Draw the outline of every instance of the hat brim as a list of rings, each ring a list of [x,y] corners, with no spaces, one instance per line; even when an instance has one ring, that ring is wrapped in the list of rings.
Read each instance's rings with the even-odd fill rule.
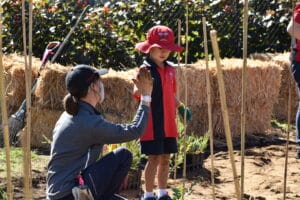
[[[96,70],[96,72],[99,76],[104,75],[108,73],[108,69],[104,68],[103,68]]]
[[[158,47],[164,49],[171,50],[169,51],[181,52],[185,49],[184,48],[178,45],[174,44],[161,44],[153,43],[155,44],[150,44],[147,41],[138,43],[135,45],[135,49],[136,49],[142,52],[147,54],[148,52],[149,54],[150,49],[154,47]]]

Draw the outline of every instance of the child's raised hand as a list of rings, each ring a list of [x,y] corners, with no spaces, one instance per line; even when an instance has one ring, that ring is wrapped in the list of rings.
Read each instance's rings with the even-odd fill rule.
[[[149,95],[151,96],[152,91],[153,87],[153,83],[151,75],[147,68],[143,67],[144,68],[140,68],[139,73],[136,79],[133,79],[134,84],[135,84],[138,90],[139,92],[140,90],[141,95]]]

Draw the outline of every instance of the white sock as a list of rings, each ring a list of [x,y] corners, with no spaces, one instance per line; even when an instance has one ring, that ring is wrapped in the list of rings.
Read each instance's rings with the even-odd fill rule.
[[[154,193],[152,192],[145,192],[144,194],[144,198],[153,197],[154,197]]]
[[[158,189],[158,198],[159,198],[167,194],[168,194],[167,189]]]

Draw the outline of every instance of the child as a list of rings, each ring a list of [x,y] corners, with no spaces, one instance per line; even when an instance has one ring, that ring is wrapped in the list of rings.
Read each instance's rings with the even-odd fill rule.
[[[300,37],[300,3],[297,3],[295,8],[294,9],[294,13],[290,22],[287,28],[288,33],[293,37],[292,43],[293,47],[291,55],[291,63],[292,73],[297,84],[298,88],[298,92],[299,92],[300,84]],[[296,117],[296,155],[296,159],[300,159],[300,103],[299,105]]]
[[[141,68],[146,67],[151,73],[153,81],[153,90],[151,96],[143,97],[151,100],[151,109],[150,114],[145,132],[140,139],[141,143],[141,153],[148,155],[148,161],[145,167],[145,192],[141,200],[169,200],[172,198],[168,195],[167,188],[167,182],[169,174],[169,165],[170,153],[177,153],[177,141],[178,133],[175,119],[176,111],[176,105],[180,114],[184,115],[186,109],[187,116],[186,114],[187,121],[191,119],[191,112],[184,104],[178,101],[175,96],[176,88],[176,81],[175,70],[167,60],[171,51],[180,52],[184,49],[174,43],[174,32],[168,27],[159,25],[151,28],[147,33],[147,37],[146,41],[136,44],[136,49],[148,55]],[[158,185],[157,199],[155,196],[153,191],[154,187],[154,181],[157,173]],[[135,87],[134,94],[136,98],[140,98],[140,92]]]

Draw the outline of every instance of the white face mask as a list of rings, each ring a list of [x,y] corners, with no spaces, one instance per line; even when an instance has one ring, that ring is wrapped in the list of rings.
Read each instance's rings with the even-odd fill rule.
[[[105,97],[105,93],[104,86],[102,82],[100,82],[99,93],[100,91],[100,98],[99,102],[102,103],[104,101]]]

